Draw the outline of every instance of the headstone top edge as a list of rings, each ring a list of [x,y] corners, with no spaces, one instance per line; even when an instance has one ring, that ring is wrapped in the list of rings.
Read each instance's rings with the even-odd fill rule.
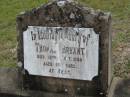
[[[91,7],[89,7],[76,1],[72,0],[53,0],[55,1],[51,1],[47,3],[43,4],[40,4],[42,5],[36,8],[33,8],[33,9],[22,12],[17,15],[17,19],[19,17],[25,16],[23,15],[27,15],[35,11],[37,11],[41,9],[46,8],[48,6],[55,5],[59,7],[63,7],[68,4],[72,4],[70,5],[75,6],[79,9],[83,10],[87,12],[90,12],[88,13],[96,16],[100,15],[104,17],[111,17],[111,13],[109,12],[105,12],[99,9],[97,10]],[[73,2],[70,2],[71,1]]]

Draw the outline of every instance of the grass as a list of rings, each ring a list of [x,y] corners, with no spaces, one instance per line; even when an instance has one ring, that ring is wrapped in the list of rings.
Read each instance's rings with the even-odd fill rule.
[[[104,11],[108,11],[113,13],[112,14],[114,15],[114,18],[125,18],[126,17],[127,19],[128,15],[130,15],[129,9],[130,11],[130,0],[78,0],[80,1],[87,5],[87,6],[92,7],[96,9],[100,9]]]
[[[47,2],[47,0],[0,0],[0,66],[12,66],[10,67],[16,66],[16,44],[17,46],[16,37],[16,17],[20,12],[32,9],[32,8],[40,6],[42,4]],[[113,48],[117,48],[120,43],[128,43],[130,40],[130,4],[130,0],[78,0],[83,3],[90,7],[92,7],[95,9],[100,9],[107,12],[111,12],[113,17],[113,23],[112,23],[115,35],[113,38]]]
[[[0,66],[16,66],[16,43],[17,45],[16,38],[16,17],[20,12],[28,10],[38,6],[48,1],[44,0],[10,0],[12,1],[8,0],[0,0]]]
[[[113,46],[112,44],[114,50],[115,49],[116,49],[120,43],[127,42],[126,35],[124,32],[118,32],[116,36],[113,41]]]

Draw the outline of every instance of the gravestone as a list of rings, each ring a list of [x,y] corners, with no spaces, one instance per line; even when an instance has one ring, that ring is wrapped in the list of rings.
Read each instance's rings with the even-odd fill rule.
[[[18,66],[20,67],[23,77],[23,85],[24,89],[34,90],[37,91],[41,91],[52,94],[53,97],[57,97],[58,94],[61,97],[68,96],[72,97],[77,96],[81,97],[83,96],[90,97],[88,96],[95,97],[105,97],[108,93],[112,78],[111,65],[111,35],[110,31],[111,25],[111,15],[108,13],[104,13],[100,11],[96,11],[90,8],[81,5],[74,2],[64,1],[56,1],[43,5],[40,7],[20,14],[17,18],[18,42]]]

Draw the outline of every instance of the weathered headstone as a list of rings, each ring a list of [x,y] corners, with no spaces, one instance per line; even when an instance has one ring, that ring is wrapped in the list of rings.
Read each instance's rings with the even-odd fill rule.
[[[55,1],[44,5],[36,9],[18,15],[17,20],[18,40],[18,63],[23,73],[23,82],[24,88],[32,90],[38,90],[49,93],[54,93],[53,96],[56,97],[55,93],[59,94],[63,96],[67,95],[71,97],[74,96],[86,96],[99,97],[103,96],[104,97],[107,95],[112,78],[111,74],[111,35],[110,31],[111,23],[111,18],[110,14],[99,11],[93,11],[95,10],[80,5],[73,2],[63,1]]]

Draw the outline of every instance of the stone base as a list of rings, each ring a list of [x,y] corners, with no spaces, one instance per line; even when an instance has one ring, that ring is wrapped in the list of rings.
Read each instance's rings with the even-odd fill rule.
[[[23,85],[22,75],[19,71],[18,68],[0,68],[0,97],[93,97],[91,96],[79,96],[66,94],[52,93],[45,92],[41,91],[34,91],[28,90],[24,90],[22,86],[23,86],[22,83]],[[100,96],[95,96],[98,97]]]
[[[40,91],[36,91],[24,90],[22,87],[22,79],[21,79],[22,77],[20,73],[17,68],[0,68],[0,97],[93,97],[91,96],[78,96],[65,94],[51,93],[44,92]],[[112,82],[111,87],[110,86],[108,97],[130,97],[130,79],[124,79],[118,78],[114,78]],[[95,96],[98,97],[100,96]]]

